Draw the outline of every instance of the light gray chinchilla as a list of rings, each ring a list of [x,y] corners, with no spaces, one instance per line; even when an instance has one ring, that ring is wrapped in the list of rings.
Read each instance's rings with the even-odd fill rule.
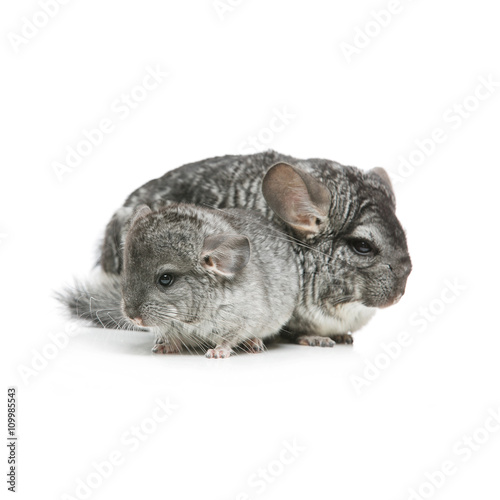
[[[176,201],[217,208],[244,208],[259,211],[287,236],[299,258],[302,281],[299,302],[285,330],[286,335],[296,342],[306,345],[333,346],[335,342],[352,343],[351,333],[365,325],[377,309],[395,304],[404,294],[407,279],[411,271],[411,262],[403,229],[396,216],[395,195],[388,175],[381,167],[365,171],[324,159],[301,160],[272,151],[262,153],[217,157],[182,166],[142,186],[128,197],[123,207],[117,211],[107,226],[100,259],[101,268],[107,273],[120,274],[123,268],[122,246],[126,236],[127,224],[136,206],[145,203],[155,210]]]
[[[85,285],[79,283],[60,297],[75,315],[92,320],[95,325],[121,327],[128,322],[139,328],[145,327],[153,330],[157,339],[152,352],[165,353],[179,352],[183,347],[208,348],[205,355],[210,358],[226,358],[238,348],[250,352],[261,352],[264,347],[263,340],[276,335],[291,316],[296,306],[300,286],[297,258],[287,240],[280,238],[273,224],[255,212],[235,209],[225,211],[208,209],[185,204],[174,204],[155,212],[145,205],[139,206],[129,222],[123,253],[123,268],[121,276],[103,274],[100,278]]]

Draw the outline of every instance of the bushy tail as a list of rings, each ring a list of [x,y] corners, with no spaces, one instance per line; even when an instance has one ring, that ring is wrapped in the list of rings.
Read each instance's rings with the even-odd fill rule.
[[[63,291],[56,294],[56,298],[65,305],[73,317],[90,322],[94,325],[103,328],[135,330],[141,329],[133,327],[126,319],[121,308],[121,287],[120,276],[103,272],[99,272],[90,279],[84,282],[76,280],[73,287],[68,287]]]

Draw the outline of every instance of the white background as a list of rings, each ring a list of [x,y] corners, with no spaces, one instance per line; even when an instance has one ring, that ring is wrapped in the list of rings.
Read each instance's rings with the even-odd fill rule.
[[[472,98],[482,78],[500,82],[498,12],[492,0],[455,1],[403,0],[385,28],[373,24],[373,14],[389,7],[385,1],[243,1],[220,15],[210,1],[69,1],[25,43],[18,44],[24,24],[41,10],[34,0],[21,0],[2,4],[1,163],[0,255],[4,385],[18,386],[18,499],[84,498],[76,489],[79,480],[98,483],[92,463],[105,461],[116,450],[124,459],[88,498],[209,499],[408,499],[412,488],[428,499],[499,499],[500,432],[481,430],[490,412],[499,411],[498,249],[499,86],[480,102]],[[105,224],[133,188],[182,164],[220,154],[237,153],[249,137],[260,133],[268,147],[298,157],[324,157],[366,169],[384,165],[397,182],[398,214],[407,231],[414,268],[402,303],[379,313],[355,338],[354,347],[312,348],[281,344],[260,355],[242,355],[214,362],[197,355],[160,356],[151,354],[152,336],[85,328],[55,352],[50,335],[62,337],[68,325],[50,294],[91,269]],[[105,117],[115,126],[79,165],[58,178],[52,167]],[[156,65],[170,74],[125,119],[112,108],[123,93],[130,93]],[[134,451],[121,438],[134,426],[151,423],[158,397],[167,397],[179,407]],[[439,127],[447,138],[413,168],[402,170],[401,162]],[[273,137],[263,132],[278,109],[295,116]],[[423,483],[448,460],[455,470],[438,489]],[[383,347],[405,332],[413,340],[389,361]],[[341,44],[360,42],[368,22],[369,39],[348,62]],[[280,465],[284,441],[301,447],[297,457]],[[352,377],[365,377],[368,364],[386,362],[385,369],[372,368],[370,378],[358,392]],[[453,107],[467,101],[469,117],[458,119]],[[485,444],[460,443],[468,434]],[[271,481],[255,481],[263,469]],[[450,282],[459,284],[459,291],[446,291]],[[434,311],[424,320],[422,307]]]

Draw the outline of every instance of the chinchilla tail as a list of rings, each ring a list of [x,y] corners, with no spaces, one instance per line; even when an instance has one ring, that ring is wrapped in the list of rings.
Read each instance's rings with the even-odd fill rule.
[[[120,276],[100,271],[86,281],[81,281],[75,280],[74,286],[69,286],[61,292],[56,293],[56,299],[60,301],[73,318],[89,322],[98,327],[104,328],[134,330],[141,330],[132,326],[126,319],[121,308],[121,289]]]

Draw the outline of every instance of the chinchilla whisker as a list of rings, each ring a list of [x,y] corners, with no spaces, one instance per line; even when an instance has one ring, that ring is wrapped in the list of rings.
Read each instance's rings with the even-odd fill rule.
[[[96,312],[95,310],[95,315],[98,320],[101,324],[104,329],[105,327],[100,318],[98,313],[102,311],[101,310],[97,310]]]
[[[106,310],[100,310],[99,312],[107,313],[105,314],[111,319],[107,321],[106,322],[106,328],[107,328],[114,323],[119,330],[118,324],[114,319],[109,312],[106,312]]]
[[[196,344],[196,347],[202,350],[207,349],[209,346],[209,344],[205,341],[195,334],[190,334],[189,337],[190,340]]]
[[[249,346],[245,346],[246,343],[250,343],[256,336],[245,330],[244,333],[247,335],[238,335],[237,340],[238,338],[238,344],[237,344],[231,348],[234,350],[239,349],[244,352],[247,352]],[[217,335],[214,331],[214,335],[221,337],[222,341],[227,340],[227,338],[223,336]]]
[[[178,337],[179,340],[182,344],[187,350],[191,355],[192,353],[190,348],[189,350],[189,347],[184,341],[180,335]]]
[[[240,331],[244,332],[249,334],[249,338],[251,338],[255,336],[256,335],[251,335],[251,334],[246,328],[242,328],[240,324],[239,326],[239,323],[220,318],[217,318],[217,321],[219,321],[223,324],[227,326],[232,327],[238,326]],[[214,332],[211,334],[215,334]]]
[[[306,244],[300,240],[274,227],[270,230],[284,236],[284,238],[280,238],[276,237],[278,239],[292,243],[294,243],[307,249],[320,254],[329,258],[331,258],[331,256],[314,248]],[[227,210],[221,209],[211,205],[205,204],[200,204],[214,210],[217,210],[224,213],[228,213]],[[262,224],[256,223],[256,224],[269,230],[268,226]],[[231,212],[229,212],[231,216],[239,217],[239,215]]]
[[[297,238],[280,230],[274,227],[270,230],[281,235],[285,238],[277,238],[287,242],[294,243],[307,249],[320,254],[329,258],[332,257],[331,256],[309,245],[306,245],[304,242]],[[206,206],[215,210],[218,210],[222,212],[228,212],[225,210],[213,206],[207,205]],[[258,224],[263,227],[267,227],[262,224]],[[240,216],[232,213],[231,215],[236,216]]]
[[[185,336],[192,341],[200,348],[206,348],[210,345],[207,340],[202,338],[194,333],[190,333]],[[247,334],[238,339],[243,343],[255,337],[255,336],[245,330],[243,331]],[[227,337],[221,335],[215,331],[212,331],[210,335],[216,339],[220,339],[222,343],[227,340]],[[158,319],[164,324],[168,324],[161,320],[165,319],[169,320],[173,318],[166,314],[161,314]],[[230,327],[236,324],[233,322],[229,322],[223,319],[219,318],[218,321]],[[187,346],[182,340],[182,338],[178,336],[177,338],[182,342],[185,347],[189,350]],[[242,346],[241,350],[245,350]]]
[[[182,322],[181,318],[177,316],[172,315],[179,311],[183,317],[191,319],[200,320],[204,318],[201,318],[189,308],[184,309],[184,310],[180,307],[175,306],[177,310],[176,312],[172,311],[170,314],[168,311],[155,310],[153,314],[157,317],[165,317],[171,319],[177,320]],[[204,309],[209,309],[208,307]]]
[[[111,315],[109,311],[107,314],[112,321],[114,322],[118,329],[120,329],[119,325]]]
[[[332,282],[336,282],[343,283],[342,279],[336,278],[328,271],[305,271],[301,274],[308,275],[327,275],[330,279]]]
[[[246,328],[242,328],[241,321],[237,322],[223,317],[228,314],[241,319],[238,315],[232,312],[209,306],[206,308],[215,312],[217,317],[216,321],[225,326],[230,330],[236,327],[241,332],[239,335],[239,342],[243,343],[255,338]],[[155,315],[161,323],[167,325],[168,321],[176,319],[182,322],[182,317],[174,317],[164,311],[155,311]],[[180,312],[184,319],[200,319],[197,315],[193,313],[189,307],[184,308],[180,307],[176,307],[178,312]],[[216,331],[212,330],[210,336],[216,340],[220,339],[221,343],[228,339]],[[186,335],[194,342],[195,338],[201,339],[193,333],[192,333]],[[208,345],[205,339],[204,341],[204,346]],[[249,350],[242,347],[240,348],[243,350]]]
[[[350,302],[351,300],[355,298],[354,294],[349,296],[346,296],[342,297],[337,300],[333,302],[328,302],[328,306],[333,307],[334,307],[341,304]],[[334,296],[327,296],[323,298],[327,298],[332,297]]]
[[[232,327],[236,326],[237,324],[236,322],[227,320],[227,319],[222,318],[218,317],[216,321],[218,321],[227,326]],[[158,317],[170,319],[177,319],[177,320],[182,322],[182,318],[174,318],[165,314],[158,314]],[[196,316],[183,313],[184,318],[199,319]]]
[[[218,315],[231,315],[237,318],[241,318],[241,315],[240,315],[228,310],[209,306],[205,306],[204,310],[214,311]],[[199,317],[189,308],[183,309],[179,306],[176,306],[177,310],[182,313],[191,317],[195,318]],[[232,303],[231,306],[236,307],[240,305],[239,303]]]

